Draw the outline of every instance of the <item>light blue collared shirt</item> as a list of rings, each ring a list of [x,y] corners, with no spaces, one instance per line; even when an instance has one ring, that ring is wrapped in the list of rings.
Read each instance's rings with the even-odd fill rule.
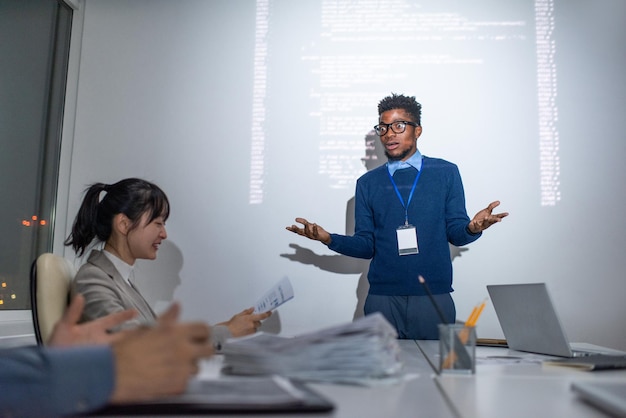
[[[417,150],[410,158],[405,161],[387,161],[387,167],[390,175],[393,176],[396,170],[412,167],[416,168],[418,171],[421,170],[422,162],[422,154]]]

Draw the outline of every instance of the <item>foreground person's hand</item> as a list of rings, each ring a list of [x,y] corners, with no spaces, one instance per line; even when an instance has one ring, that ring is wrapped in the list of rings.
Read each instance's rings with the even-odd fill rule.
[[[207,324],[198,322],[190,323],[177,323],[180,310],[178,304],[174,304],[160,317],[156,327],[144,327],[124,332],[123,337],[112,343],[115,360],[115,386],[111,401],[115,403],[121,403],[154,399],[159,397],[180,394],[186,389],[189,379],[198,372],[198,361],[213,355],[213,348],[209,342],[210,328]]]

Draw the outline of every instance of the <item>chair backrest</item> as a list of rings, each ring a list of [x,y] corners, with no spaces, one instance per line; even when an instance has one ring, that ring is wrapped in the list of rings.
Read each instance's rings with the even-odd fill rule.
[[[62,316],[68,306],[71,281],[76,273],[74,266],[66,258],[49,253],[43,253],[33,263],[31,270],[30,290],[33,324],[36,339],[39,345],[45,345],[49,338],[56,323]]]

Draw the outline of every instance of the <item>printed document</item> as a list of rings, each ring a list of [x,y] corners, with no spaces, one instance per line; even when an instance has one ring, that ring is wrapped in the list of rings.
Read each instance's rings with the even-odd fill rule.
[[[293,289],[290,281],[288,277],[284,277],[274,286],[265,293],[255,304],[255,309],[254,313],[260,313],[269,311],[275,309],[281,305],[294,297]]]

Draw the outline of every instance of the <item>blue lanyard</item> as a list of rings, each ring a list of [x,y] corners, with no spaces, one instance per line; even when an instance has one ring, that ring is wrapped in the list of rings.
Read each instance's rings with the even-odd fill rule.
[[[422,166],[422,170],[418,170],[418,172],[415,179],[410,193],[406,205],[405,204],[403,199],[395,182],[391,173],[387,170],[388,175],[391,181],[397,195],[402,205],[405,210],[405,225],[408,225],[408,207],[415,191],[416,185],[423,170],[423,164]]]

